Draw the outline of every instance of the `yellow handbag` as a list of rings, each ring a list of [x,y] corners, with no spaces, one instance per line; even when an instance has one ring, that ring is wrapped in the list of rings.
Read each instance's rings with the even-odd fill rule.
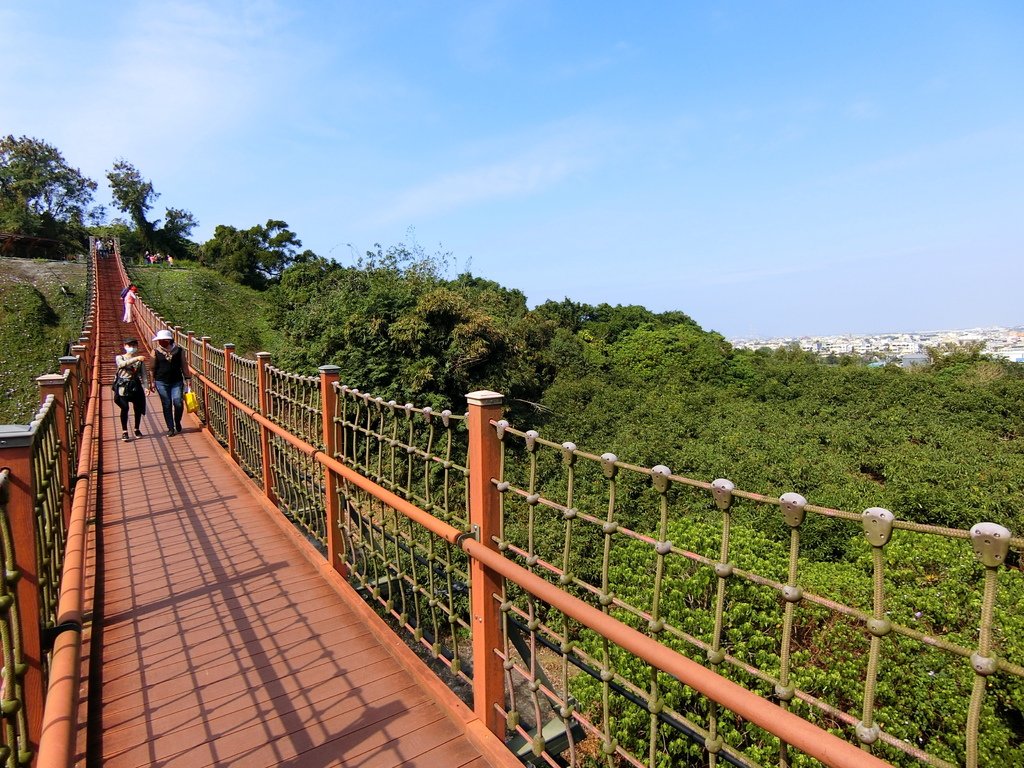
[[[198,411],[199,407],[198,399],[195,393],[191,391],[189,391],[184,394],[184,403],[186,411],[190,413],[194,413]]]

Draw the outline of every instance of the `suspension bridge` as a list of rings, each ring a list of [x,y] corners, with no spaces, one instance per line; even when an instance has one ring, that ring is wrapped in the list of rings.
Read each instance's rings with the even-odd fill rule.
[[[83,334],[57,373],[40,377],[41,408],[31,425],[0,427],[0,523],[5,561],[0,600],[3,651],[1,756],[5,765],[204,766],[613,766],[819,764],[842,766],[1012,764],[1010,740],[985,732],[983,715],[1023,688],[1024,660],[1006,654],[1001,617],[1021,585],[1021,572],[1006,561],[1024,542],[991,522],[963,531],[901,521],[882,508],[851,512],[814,506],[796,492],[773,498],[742,490],[726,479],[705,482],[591,453],[504,422],[501,395],[471,392],[467,414],[389,402],[344,385],[331,365],[312,377],[278,369],[267,354],[247,358],[165,321],[141,301],[131,326],[121,323],[119,291],[129,280],[120,258],[93,256],[89,309]],[[893,537],[936,539],[959,547],[977,579],[977,621],[974,634],[924,632],[898,606],[885,551]],[[151,397],[141,436],[123,443],[108,389],[124,336],[146,339],[170,329],[189,357],[200,407],[177,436],[166,436],[157,399]],[[799,531],[811,515],[830,517],[861,533],[869,560],[862,603],[811,591],[805,583]],[[954,738],[914,739],[899,731],[899,702],[890,693],[910,671],[891,664],[909,649],[944,664],[962,697],[940,704],[964,713]],[[800,633],[821,622],[844,625],[855,635],[855,702],[812,686]],[[734,560],[729,537],[738,509],[774,510],[791,530],[788,573],[762,573]],[[730,638],[739,584],[766,590],[777,603],[777,634],[766,638],[771,654],[744,654]],[[720,533],[716,551],[690,550],[668,538],[679,509],[713,509]],[[700,577],[709,584],[707,605],[694,607],[679,586]]]

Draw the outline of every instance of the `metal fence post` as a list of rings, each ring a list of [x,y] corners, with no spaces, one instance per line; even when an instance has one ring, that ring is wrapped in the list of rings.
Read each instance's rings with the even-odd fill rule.
[[[36,378],[40,394],[40,402],[44,403],[48,395],[53,395],[54,401],[55,423],[59,445],[59,480],[61,484],[61,515],[65,532],[70,523],[72,499],[70,478],[73,470],[77,471],[77,467],[71,467],[69,449],[68,419],[66,410],[68,405],[65,398],[65,383],[63,374],[47,374]]]
[[[61,365],[61,373],[69,375],[71,384],[70,389],[75,394],[71,406],[73,415],[72,420],[77,430],[81,431],[85,418],[85,399],[86,388],[83,383],[81,360],[76,356],[64,356],[58,359]]]
[[[344,523],[342,516],[342,507],[338,489],[339,477],[329,468],[325,466],[325,506],[327,529],[327,556],[332,568],[344,577],[348,578],[348,566],[345,560],[345,553],[341,527]],[[337,459],[337,443],[335,425],[337,410],[337,400],[335,395],[334,386],[340,379],[340,367],[333,365],[324,365],[319,367],[322,420],[322,438],[325,454],[332,459]]]
[[[90,345],[86,344],[76,344],[71,346],[70,350],[70,354],[76,356],[80,359],[82,365],[81,372],[82,377],[85,382],[91,382],[94,362],[93,359],[94,355]],[[88,383],[85,390],[88,391]]]
[[[234,423],[234,408],[230,401],[226,399],[225,404],[226,415],[227,449],[232,460],[237,464],[239,461],[236,450]],[[234,344],[226,343],[224,347],[224,389],[229,395],[233,395],[232,378],[232,355],[235,348]]]
[[[14,670],[11,679],[20,674],[30,750],[33,754],[37,753],[41,730],[44,695],[41,606],[36,548],[36,489],[33,474],[33,456],[34,434],[24,427],[0,426],[0,465],[9,470],[6,508],[11,531],[17,577],[15,588],[21,632],[23,673],[20,669]],[[13,697],[13,692],[6,692],[4,698]]]
[[[72,345],[70,349],[71,354],[78,355],[82,357],[87,366],[92,366],[94,362],[93,357],[93,352],[90,337],[83,335],[78,338],[77,343]]]
[[[503,704],[504,692],[503,663],[497,652],[502,646],[500,609],[492,595],[504,595],[503,577],[472,558],[470,562],[470,581],[472,628],[474,711],[487,728],[504,741],[505,723],[497,708]],[[501,445],[491,422],[501,419],[503,395],[488,390],[468,393],[469,466],[469,517],[471,528],[481,544],[497,552],[497,547],[493,539],[500,534],[500,496],[493,481],[500,475]]]
[[[273,474],[271,460],[271,452],[270,431],[264,426],[260,424],[260,432],[262,467],[262,482],[264,495],[276,505],[276,498],[273,487]],[[270,417],[267,368],[270,362],[271,354],[266,352],[260,352],[256,353],[257,361],[257,380],[259,413],[268,418]]]
[[[207,336],[201,336],[202,347],[201,362],[203,378],[209,381],[208,351],[210,344],[211,337]],[[203,386],[203,411],[205,422],[204,426],[212,432],[209,405],[209,387]]]

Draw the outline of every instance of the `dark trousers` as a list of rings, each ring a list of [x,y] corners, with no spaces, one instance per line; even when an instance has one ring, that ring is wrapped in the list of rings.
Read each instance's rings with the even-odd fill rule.
[[[119,409],[119,417],[122,431],[128,431],[128,423],[129,405],[133,406],[134,410],[134,428],[137,432],[140,428],[142,418],[146,411],[145,406],[145,396],[142,392],[139,396],[131,399],[115,396],[114,401]]]

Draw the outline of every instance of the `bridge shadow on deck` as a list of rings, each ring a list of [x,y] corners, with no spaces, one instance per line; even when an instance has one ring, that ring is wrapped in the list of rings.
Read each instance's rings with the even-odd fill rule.
[[[356,766],[363,768],[405,765],[451,766],[520,765],[510,754],[482,753],[464,733],[468,712],[450,709],[436,687],[368,623],[367,609],[316,567],[274,518],[260,495],[190,415],[182,435],[165,437],[158,396],[150,395],[141,437],[124,444],[109,390],[104,391],[101,498],[97,523],[97,588],[90,632],[89,733],[83,761],[92,766]],[[126,328],[109,308],[101,318],[105,343],[103,381],[113,379],[113,359]],[[116,302],[116,282],[106,281]]]

